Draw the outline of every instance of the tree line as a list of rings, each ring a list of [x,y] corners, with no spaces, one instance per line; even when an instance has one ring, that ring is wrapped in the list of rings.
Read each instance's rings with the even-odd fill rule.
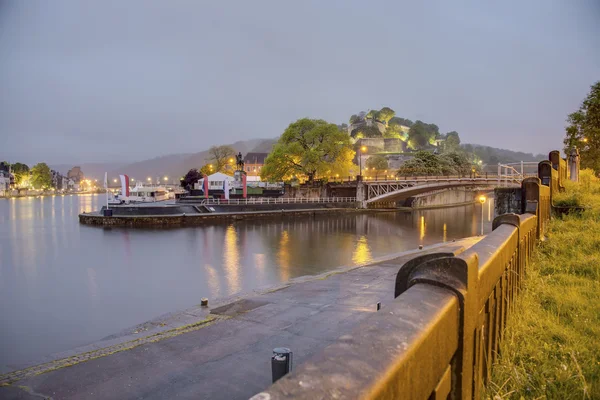
[[[4,170],[10,170],[14,177],[15,181],[15,186],[18,188],[27,188],[31,187],[35,189],[42,190],[49,189],[53,187],[51,170],[46,163],[37,163],[31,168],[26,164],[18,162],[12,164],[6,161],[0,163]]]

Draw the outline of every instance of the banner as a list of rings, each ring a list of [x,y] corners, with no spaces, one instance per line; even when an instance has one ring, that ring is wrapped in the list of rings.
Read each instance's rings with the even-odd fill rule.
[[[126,175],[120,175],[121,187],[121,196],[128,197],[129,197],[130,194],[129,189],[129,177]]]
[[[243,198],[247,198],[247,192],[246,173],[242,172],[242,182],[243,194]]]
[[[225,199],[229,201],[230,195],[229,180],[226,178],[224,181],[224,189]]]
[[[206,198],[208,199],[209,195],[209,183],[208,176],[204,175],[206,176],[202,179],[204,179],[203,186],[205,197]]]

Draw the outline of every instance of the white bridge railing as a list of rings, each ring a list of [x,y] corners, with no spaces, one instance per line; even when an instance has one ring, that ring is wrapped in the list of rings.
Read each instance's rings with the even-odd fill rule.
[[[246,199],[229,199],[229,200],[217,198],[202,199],[201,204],[206,205],[244,205],[267,204],[296,204],[319,203],[332,203],[357,202],[356,197],[337,197],[315,198],[255,198],[251,197]]]
[[[490,175],[487,177],[472,177],[434,176],[410,177],[384,181],[364,181],[368,189],[366,198],[370,200],[377,197],[387,195],[400,190],[409,188],[425,186],[431,186],[435,189],[436,184],[449,184],[447,183],[469,186],[492,186],[496,187],[501,186],[515,186],[520,184],[523,178],[521,175]]]

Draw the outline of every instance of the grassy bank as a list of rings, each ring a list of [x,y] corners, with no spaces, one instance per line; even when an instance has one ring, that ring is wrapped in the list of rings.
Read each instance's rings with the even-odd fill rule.
[[[546,241],[541,244],[536,253],[524,284],[524,290],[515,305],[515,312],[510,316],[498,363],[494,367],[492,380],[488,386],[486,397],[497,399],[600,399],[600,183],[589,171],[582,173],[581,184],[568,184],[566,192],[557,199],[558,203],[589,207],[586,211],[578,215],[570,215],[551,221]]]

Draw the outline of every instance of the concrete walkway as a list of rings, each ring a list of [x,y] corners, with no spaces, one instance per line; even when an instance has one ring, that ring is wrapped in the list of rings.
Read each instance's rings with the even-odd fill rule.
[[[298,365],[336,340],[339,336],[349,333],[362,321],[376,311],[376,302],[381,302],[383,307],[393,300],[396,273],[407,260],[428,252],[449,251],[474,244],[480,238],[471,238],[444,245],[431,246],[423,250],[402,253],[393,258],[367,266],[342,269],[322,275],[297,279],[286,285],[259,293],[254,293],[211,308],[196,308],[162,318],[134,328],[125,334],[67,355],[62,359],[0,376],[0,399],[38,399],[42,398],[65,399],[247,399],[271,384],[270,356],[274,347],[290,347],[294,353],[294,364]]]

